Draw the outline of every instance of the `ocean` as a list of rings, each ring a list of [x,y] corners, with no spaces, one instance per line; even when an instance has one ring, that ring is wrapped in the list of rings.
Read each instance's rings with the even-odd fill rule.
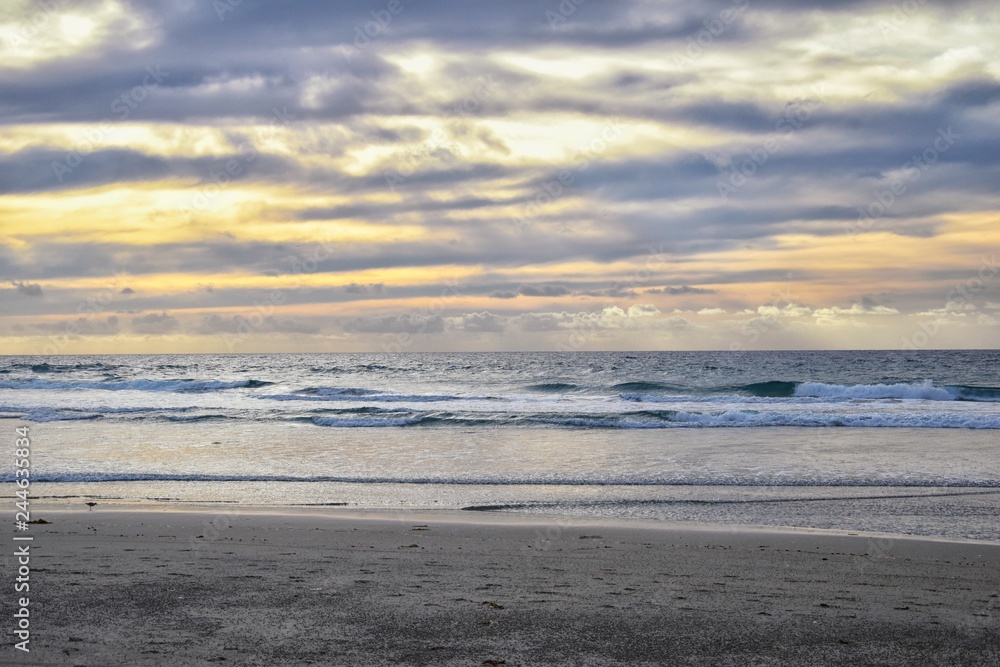
[[[0,357],[0,425],[7,429],[12,453],[0,467],[5,482],[13,480],[14,427],[28,424],[32,439],[33,493],[40,497],[140,502],[347,506],[377,509],[460,509],[573,517],[629,518],[748,525],[792,526],[1000,541],[1000,351],[907,351],[795,352],[738,352],[127,355],[110,356]]]

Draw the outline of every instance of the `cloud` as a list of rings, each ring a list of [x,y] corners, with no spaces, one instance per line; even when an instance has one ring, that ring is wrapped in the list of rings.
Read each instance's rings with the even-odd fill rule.
[[[496,333],[505,331],[507,319],[503,316],[484,311],[484,312],[463,314],[458,320],[456,327],[458,330],[470,332],[492,332]]]
[[[552,298],[566,296],[576,293],[573,289],[566,285],[554,283],[538,283],[536,284],[521,284],[515,289],[503,289],[490,292],[490,298],[501,299],[512,299],[519,296],[536,297],[547,297]],[[581,292],[578,294],[591,295],[607,295],[610,291],[602,293],[599,291],[590,290]]]
[[[132,319],[132,329],[135,333],[149,335],[158,335],[171,333],[179,329],[179,321],[171,315],[164,312],[159,314],[153,313],[136,317]]]
[[[618,298],[626,298],[633,297],[637,294],[635,290],[620,286],[614,286],[609,288],[582,290],[574,293],[583,296]]]
[[[656,346],[665,332],[674,346],[717,343],[735,327],[786,326],[774,340],[818,347],[843,344],[818,324],[855,321],[888,331],[911,313],[942,313],[950,319],[979,312],[943,297],[976,266],[978,248],[995,246],[1000,197],[1000,81],[988,49],[1000,20],[995,3],[979,0],[921,6],[903,16],[891,3],[855,0],[572,3],[527,0],[469,5],[458,0],[405,1],[390,26],[364,37],[374,7],[361,0],[304,0],[288,6],[242,0],[219,20],[217,3],[129,3],[117,19],[90,1],[73,10],[96,28],[69,41],[55,28],[17,49],[3,41],[0,171],[0,278],[18,277],[0,292],[0,328],[31,333],[31,323],[76,322],[81,304],[130,313],[121,327],[139,333],[326,333],[347,347],[380,346],[369,333],[428,333],[421,341],[441,349],[503,331],[514,345],[530,348],[560,332],[603,332],[602,342]],[[228,315],[262,302],[275,304],[267,319]],[[32,9],[13,9],[8,26],[30,25]],[[884,299],[859,294],[865,285],[892,285]],[[760,307],[778,289],[798,296]]]
[[[899,311],[893,308],[879,305],[871,306],[867,306],[861,303],[855,303],[849,308],[834,307],[817,309],[812,312],[812,315],[818,319],[830,320],[847,317],[899,315]]]
[[[769,315],[750,318],[739,324],[741,331],[744,335],[748,336],[755,342],[760,335],[764,333],[781,330],[785,328],[784,323],[777,317]]]
[[[758,306],[756,309],[743,311],[744,314],[757,314],[769,318],[792,317],[803,317],[808,316],[814,313],[813,309],[807,306],[793,303],[788,303],[783,306],[774,305],[770,304]]]
[[[103,318],[95,317],[87,317],[51,322],[37,323],[30,325],[32,329],[50,335],[65,335],[70,337],[87,336],[114,336],[119,334],[119,320],[117,316],[111,315]]]
[[[628,317],[650,317],[658,315],[660,312],[656,306],[651,304],[638,304],[628,308],[627,313]]]
[[[645,326],[653,327],[657,326],[657,316],[660,312],[654,305],[648,304],[631,305],[627,310],[617,306],[609,306],[599,311],[561,312],[547,312],[525,313],[512,319],[523,331],[536,332],[567,330],[579,331],[596,330],[612,330],[635,327],[641,322],[646,322]]]
[[[444,318],[439,315],[401,314],[397,315],[367,316],[348,319],[343,324],[344,331],[358,333],[374,333],[378,334],[389,333],[426,334],[442,333],[444,329]]]
[[[198,324],[195,329],[197,333],[205,335],[224,334],[234,334],[245,336],[257,333],[274,333],[319,334],[322,329],[318,323],[300,318],[267,316],[255,317],[232,316],[226,317],[215,313],[204,317]]]
[[[517,291],[520,295],[532,297],[555,297],[564,296],[572,293],[572,290],[563,285],[555,284],[536,284],[532,285],[523,285],[519,286]]]
[[[699,294],[716,294],[717,290],[703,288],[699,288],[685,285],[679,286],[669,286],[661,288],[650,288],[643,291],[644,294],[661,294],[676,295]]]
[[[673,316],[663,321],[663,328],[673,333],[679,333],[688,331],[697,327],[690,321],[680,316]]]
[[[36,283],[31,283],[15,281],[10,281],[10,284],[13,285],[17,293],[23,295],[31,297],[42,297],[43,294],[42,286]]]
[[[360,284],[353,282],[343,287],[345,293],[352,294],[382,294],[384,291],[384,283]]]

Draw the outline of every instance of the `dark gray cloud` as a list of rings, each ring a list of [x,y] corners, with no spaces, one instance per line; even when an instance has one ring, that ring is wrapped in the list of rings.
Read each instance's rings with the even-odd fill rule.
[[[398,89],[408,75],[387,60],[385,54],[400,45],[425,43],[464,51],[476,67],[453,65],[447,74],[454,80],[506,73],[520,91],[537,78],[508,67],[481,65],[483,55],[495,50],[528,47],[637,48],[645,44],[662,46],[665,60],[679,54],[722,12],[741,4],[729,2],[648,4],[638,0],[580,5],[564,23],[552,28],[546,12],[560,13],[560,3],[516,0],[495,6],[478,5],[473,13],[461,0],[402,2],[403,10],[362,49],[355,46],[357,35],[381,8],[359,0],[335,4],[298,2],[277,12],[265,4],[245,0],[220,18],[210,5],[156,5],[132,2],[128,11],[157,29],[160,37],[137,53],[123,53],[124,44],[109,41],[80,58],[55,60],[28,71],[14,69],[0,73],[0,99],[5,99],[3,122],[101,121],[200,121],[234,117],[267,120],[280,108],[297,121],[324,119],[351,122],[370,113],[440,114],[456,100],[400,98]],[[669,80],[644,68],[633,68],[580,83],[573,91],[517,98],[540,111],[575,108],[585,112],[654,115],[658,112],[706,124],[763,129],[773,117],[769,110],[741,101],[708,101],[649,105],[650,92],[667,89],[691,75],[673,74]],[[793,30],[799,35],[820,29],[819,24],[797,17],[793,28],[780,21],[744,21],[742,15],[712,38],[712,49],[743,48],[774,37],[775,30]],[[791,12],[835,12],[885,8],[877,2],[747,3],[746,17]],[[974,103],[993,93],[978,89],[959,91],[950,99],[959,104]],[[307,102],[302,90],[320,77],[327,84]],[[120,102],[138,88],[145,90],[132,108]],[[151,80],[148,68],[159,74]]]
[[[1000,82],[984,76],[959,82],[942,93],[943,101],[957,108],[987,106],[1000,100]]]
[[[222,239],[209,241],[141,246],[87,242],[74,243],[36,238],[32,257],[0,246],[0,272],[30,278],[106,275],[109,268],[133,275],[168,272],[201,274],[216,271],[237,269],[265,275],[288,276],[385,268],[475,264],[479,263],[521,265],[577,257],[606,260],[644,254],[646,248],[618,234],[613,243],[601,238],[581,238],[565,239],[555,246],[547,234],[538,234],[538,244],[511,234],[511,223],[506,218],[495,222],[495,227],[483,226],[476,235],[470,235],[459,244],[449,240],[388,243],[338,243],[336,236],[298,245]],[[309,261],[317,256],[321,259],[314,264]],[[529,286],[531,295],[540,295]]]
[[[226,156],[208,158],[194,157],[165,158],[127,149],[101,149],[91,151],[81,144],[74,144],[62,150],[47,148],[28,149],[16,153],[0,155],[0,194],[26,193],[100,186],[117,183],[146,182],[167,179],[180,179],[189,183],[190,199],[184,208],[195,213],[213,201],[216,183],[212,176],[226,179],[223,187],[231,182],[258,181],[281,182],[301,172],[297,165],[283,158],[260,154],[251,145]],[[226,174],[226,165],[234,161],[239,167],[238,173]]]
[[[408,334],[439,333],[444,331],[444,318],[439,315],[400,314],[398,315],[368,316],[347,319],[343,323],[344,330],[352,333],[399,334],[403,333]]]
[[[357,295],[366,295],[370,294],[375,295],[380,295],[385,291],[385,287],[384,283],[376,283],[366,284],[350,283],[343,288],[345,293]]]
[[[596,288],[590,286],[596,281],[588,280],[573,281],[572,285],[547,283],[527,284],[520,285],[515,289],[502,289],[489,292],[489,297],[497,299],[512,299],[518,296],[539,297],[558,297],[570,295],[597,297],[628,297],[635,296],[636,292],[628,287],[620,285]]]
[[[74,319],[36,323],[28,326],[34,331],[50,335],[65,335],[70,337],[87,336],[112,336],[120,333],[118,316],[111,315],[103,317],[81,317]]]
[[[526,284],[518,287],[518,294],[531,297],[555,297],[564,296],[572,293],[572,290],[564,285],[549,283],[541,283],[537,284]]]
[[[42,288],[39,284],[16,281],[11,281],[11,284],[15,289],[17,293],[23,295],[31,297],[42,297],[44,294]]]
[[[485,332],[496,333],[504,331],[506,327],[507,318],[487,311],[464,314],[459,320],[457,326],[459,330],[470,332]]]
[[[132,319],[132,329],[135,333],[147,335],[157,335],[171,333],[178,330],[180,326],[179,321],[171,315],[164,312],[159,314],[153,313],[136,317]]]
[[[601,297],[615,298],[632,297],[637,295],[636,291],[627,287],[621,286],[608,287],[610,288],[582,290],[574,293],[582,296]]]

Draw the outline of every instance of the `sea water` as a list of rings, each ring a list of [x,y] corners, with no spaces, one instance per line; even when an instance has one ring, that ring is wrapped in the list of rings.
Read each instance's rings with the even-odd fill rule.
[[[1000,442],[1000,351],[874,351],[870,352],[763,352],[163,355],[60,357],[0,357],[0,422],[13,436],[15,426],[27,424],[32,432],[34,493],[48,496],[118,498],[132,501],[283,505],[345,504],[370,508],[459,509],[737,524],[798,526],[999,540]],[[12,465],[4,460],[3,478],[12,480]]]

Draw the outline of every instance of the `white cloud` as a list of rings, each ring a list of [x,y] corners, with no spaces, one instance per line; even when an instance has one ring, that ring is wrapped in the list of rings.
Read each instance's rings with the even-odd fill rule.
[[[653,304],[639,304],[630,307],[627,313],[629,317],[651,317],[660,314],[660,312]]]

